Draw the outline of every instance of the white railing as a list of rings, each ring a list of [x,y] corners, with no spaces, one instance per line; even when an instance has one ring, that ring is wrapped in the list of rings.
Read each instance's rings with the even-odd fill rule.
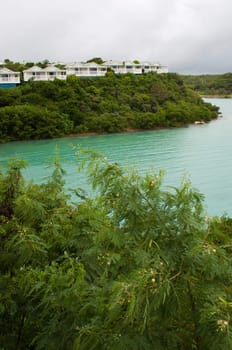
[[[24,80],[27,81],[31,79],[35,81],[51,81],[56,78],[58,79],[65,80],[67,76],[71,75],[75,75],[81,77],[100,77],[105,75],[108,69],[112,69],[116,74],[124,74],[128,73],[135,74],[139,74],[151,72],[164,73],[168,73],[168,67],[159,65],[139,65],[132,66],[122,65],[104,65],[97,67],[86,66],[80,65],[67,67],[66,74],[59,72],[47,72],[43,71],[39,72],[24,72]],[[1,82],[1,77],[0,80]]]
[[[89,69],[85,69],[77,71],[78,70],[69,69],[71,70],[67,70],[67,76],[69,75],[73,75],[86,77],[95,76],[104,76],[106,72],[106,70],[104,71],[99,69],[96,71],[92,71]]]
[[[67,79],[66,78],[66,74],[62,74],[55,72],[51,75],[44,72],[41,72],[41,74],[37,74],[35,75],[31,73],[28,73],[24,74],[24,80],[27,81],[31,79],[34,81],[51,81],[55,79],[55,78],[63,80]]]
[[[73,74],[77,76],[104,76],[107,71],[107,69],[111,69],[113,71],[117,74],[127,74],[125,73],[139,74],[151,72],[163,73],[167,73],[169,69],[165,66],[153,65],[147,65],[143,66],[142,64],[137,66],[117,65],[105,65],[99,66],[96,70],[92,70],[93,67],[78,66],[74,67],[67,68],[67,76]]]
[[[1,77],[0,75],[0,83],[13,83],[18,84],[20,83],[20,79],[19,75],[18,77],[10,77],[12,76],[6,77]]]

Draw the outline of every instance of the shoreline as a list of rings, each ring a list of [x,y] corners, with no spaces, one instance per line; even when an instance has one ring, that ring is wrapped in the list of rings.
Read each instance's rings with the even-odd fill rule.
[[[76,133],[72,133],[62,136],[64,137],[68,137],[72,138],[72,137],[91,136],[109,135],[118,134],[124,134],[140,132],[152,131],[177,129],[178,128],[186,128],[192,125],[205,124],[210,123],[212,120],[208,122],[196,121],[192,123],[184,124],[177,127],[156,127],[149,129],[130,128],[116,132],[90,132]],[[214,120],[215,120],[219,119],[220,115],[215,119]]]
[[[218,99],[227,99],[232,98],[232,95],[200,95],[201,98],[210,98],[215,99],[213,98]]]
[[[164,127],[158,126],[150,129],[130,128],[116,132],[94,132],[72,133],[62,136],[65,137],[70,137],[93,136],[105,135],[116,134],[131,133],[135,132],[154,131],[179,128],[182,127],[187,127],[191,125],[195,125],[206,124],[209,122],[196,121],[192,123],[190,123],[184,124],[177,127]],[[202,99],[203,98],[215,98],[215,99],[219,98],[223,99],[227,98],[232,98],[232,94],[231,96],[213,95],[200,95]],[[223,116],[219,113],[217,118],[210,120],[209,123],[214,120],[216,119],[216,120]]]
[[[125,133],[125,134],[129,133],[138,132],[150,131],[161,130],[169,129],[173,129],[176,127],[154,127],[156,128],[148,129],[142,129],[130,128],[116,132],[92,132],[74,133],[68,134],[63,137],[70,137],[89,136],[98,136],[103,135],[120,134]],[[188,126],[189,124],[187,125],[183,125],[182,127]]]
[[[139,132],[157,130],[162,129],[166,129],[165,128],[161,128],[153,129],[131,129],[123,130],[116,132],[92,132],[74,133],[68,134],[63,137],[73,137],[88,136],[92,136],[109,135],[113,134],[128,133]]]

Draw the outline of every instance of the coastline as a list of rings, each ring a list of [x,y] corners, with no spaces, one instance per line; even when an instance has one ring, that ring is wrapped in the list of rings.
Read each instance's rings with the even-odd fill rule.
[[[192,125],[194,125],[210,123],[210,120],[209,122],[195,121],[195,122],[187,124],[183,124],[177,127],[156,127],[148,129],[134,128],[130,128],[116,132],[90,132],[76,133],[72,133],[62,136],[65,137],[72,137],[91,136],[109,135],[114,134],[123,134],[140,132],[151,131],[165,130],[170,129],[174,129],[182,127],[182,128],[186,128]],[[220,115],[219,116],[215,119],[219,119]]]
[[[156,128],[148,129],[130,128],[116,132],[92,132],[74,133],[68,134],[63,137],[72,137],[87,136],[91,136],[106,135],[124,133],[129,133],[138,132],[151,131],[167,129],[171,129],[176,127],[154,127]],[[183,125],[183,127],[186,126],[188,125]]]
[[[232,98],[232,95],[200,95],[201,98],[208,98],[212,99],[210,98],[215,99],[213,98],[218,99],[225,99],[225,98],[227,99]]]
[[[92,132],[74,133],[68,134],[63,137],[72,137],[89,136],[107,135],[119,133],[128,133],[139,132],[151,130],[165,129],[160,127],[161,128],[149,129],[129,129],[123,130],[116,132]]]

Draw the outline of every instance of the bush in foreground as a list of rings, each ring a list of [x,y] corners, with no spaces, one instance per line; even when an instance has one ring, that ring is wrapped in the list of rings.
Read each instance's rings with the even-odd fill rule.
[[[0,293],[1,303],[0,310],[1,348],[5,350],[18,349],[82,349],[116,349],[205,350],[232,349],[231,328],[232,303],[231,292],[231,219],[225,217],[208,219],[204,210],[202,195],[192,188],[189,183],[183,182],[179,188],[172,188],[168,191],[162,187],[162,172],[140,176],[135,170],[128,171],[116,164],[109,163],[106,159],[93,153],[86,153],[80,165],[86,166],[89,180],[96,192],[92,199],[82,189],[73,189],[78,197],[76,201],[64,191],[63,170],[57,160],[51,178],[47,182],[39,185],[25,181],[20,173],[25,163],[17,161],[11,163],[7,172],[1,174],[0,183],[1,252],[0,257],[1,278]]]

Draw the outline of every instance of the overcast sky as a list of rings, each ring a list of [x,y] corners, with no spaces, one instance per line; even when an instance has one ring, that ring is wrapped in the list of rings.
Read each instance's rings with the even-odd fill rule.
[[[32,61],[36,62],[46,59],[50,61],[63,61],[67,62],[87,60],[93,57],[101,57],[105,60],[145,60],[156,61],[169,66],[169,71],[183,73],[222,73],[232,71],[232,0],[91,0],[1,0],[0,36],[0,60],[8,58],[14,61]]]

